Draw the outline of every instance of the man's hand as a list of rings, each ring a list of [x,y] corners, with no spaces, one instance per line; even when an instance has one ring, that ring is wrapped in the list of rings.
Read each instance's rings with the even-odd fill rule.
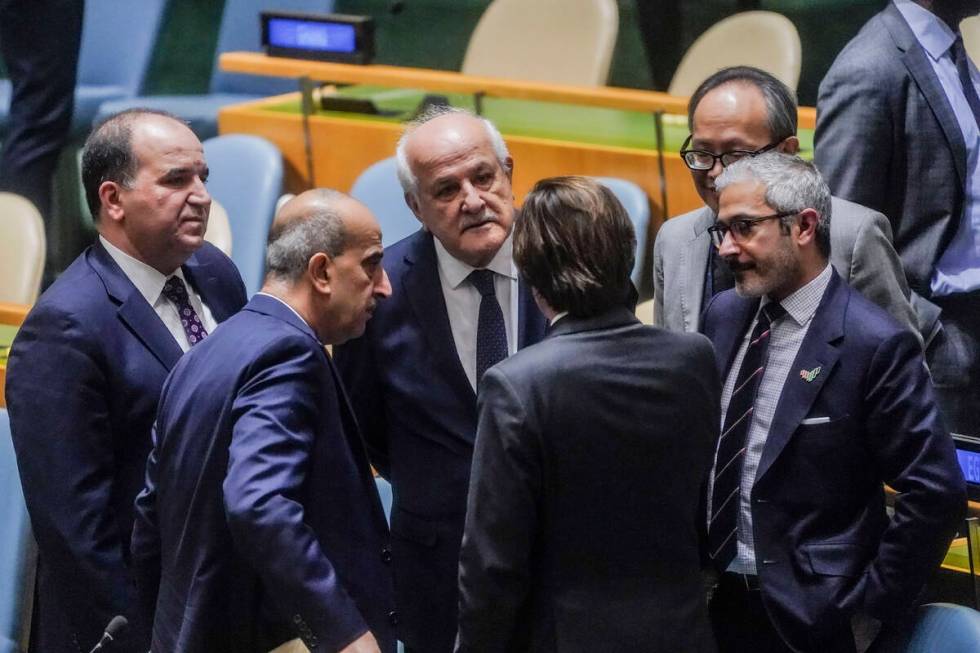
[[[339,653],[380,653],[379,645],[371,632],[369,631],[340,651]]]

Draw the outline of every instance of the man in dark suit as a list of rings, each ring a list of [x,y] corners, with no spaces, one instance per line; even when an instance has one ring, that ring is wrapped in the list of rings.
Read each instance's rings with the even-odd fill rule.
[[[773,150],[795,155],[800,146],[797,136],[797,105],[794,92],[769,73],[747,66],[726,68],[708,77],[693,94],[689,103],[690,142],[683,155],[696,189],[706,205],[669,220],[659,228],[654,248],[654,324],[673,330],[699,331],[702,311],[712,297],[733,286],[732,276],[714,250],[707,229],[715,223],[718,207],[718,195],[714,182],[728,164],[747,155]],[[841,278],[918,334],[918,326],[901,263],[891,243],[891,227],[883,214],[842,199],[832,198],[834,220],[831,227],[832,263]]]
[[[892,223],[896,248],[901,258],[920,313],[934,338],[926,354],[946,422],[953,432],[978,434],[976,415],[980,409],[980,246],[980,73],[967,55],[957,26],[964,17],[980,13],[980,0],[895,0],[870,20],[842,51],[820,85],[814,158],[835,194],[886,213]]]
[[[709,605],[718,645],[724,651],[851,651],[863,649],[881,621],[905,621],[922,587],[938,566],[965,511],[965,489],[952,442],[935,405],[933,390],[915,337],[846,284],[829,264],[830,193],[814,166],[785,154],[771,153],[733,163],[715,182],[720,194],[718,221],[710,230],[719,254],[735,273],[735,289],[717,295],[705,311],[704,331],[714,343],[718,368],[723,373],[722,430],[707,491],[707,550],[721,576]],[[897,490],[892,518],[885,511],[883,483]]]
[[[31,639],[32,650],[47,653],[87,651],[97,642],[107,622],[117,613],[131,618],[127,637],[114,644],[119,651],[147,651],[150,625],[136,619],[127,547],[133,524],[133,501],[140,488],[150,443],[150,431],[162,382],[181,354],[244,304],[246,292],[233,262],[203,240],[211,201],[205,186],[207,170],[201,143],[183,123],[168,115],[137,110],[116,115],[95,129],[85,144],[82,167],[87,198],[101,235],[40,298],[14,340],[8,363],[7,398],[18,465],[39,552],[37,592]]]
[[[460,562],[460,625],[457,651],[596,651],[697,652],[714,650],[703,597],[698,540],[698,502],[718,433],[719,382],[709,341],[697,334],[678,334],[640,324],[632,312],[630,275],[635,257],[635,236],[627,213],[608,189],[585,177],[564,177],[541,180],[527,197],[515,228],[514,257],[551,327],[545,339],[491,368],[480,383],[479,419]]]
[[[325,347],[360,335],[376,306],[392,290],[382,267],[381,231],[369,210],[354,199],[335,191],[312,190],[286,203],[270,230],[266,283],[246,307],[176,365],[162,391],[144,489],[137,498],[133,550],[143,603],[155,604],[152,650],[171,653],[263,653],[297,636],[313,653],[395,651],[395,635],[389,616],[394,606],[387,525],[358,428]]]
[[[394,499],[391,520],[396,596],[402,640],[415,653],[445,653],[452,650],[457,624],[457,570],[476,420],[476,385],[485,369],[520,348],[541,339],[546,322],[519,278],[511,258],[511,231],[514,213],[511,177],[513,162],[497,129],[488,121],[458,110],[436,110],[409,126],[398,145],[399,174],[407,202],[425,228],[389,248],[384,261],[393,289],[393,299],[380,305],[364,336],[336,349],[336,362],[348,388],[375,467],[392,482]]]

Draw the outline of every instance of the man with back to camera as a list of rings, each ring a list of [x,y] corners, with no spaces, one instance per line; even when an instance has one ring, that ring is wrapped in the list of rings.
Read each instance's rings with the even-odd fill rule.
[[[181,121],[166,113],[134,109],[111,117],[93,130],[84,147],[82,163],[83,185],[100,236],[40,298],[16,336],[9,358],[6,394],[18,465],[39,554],[36,605],[32,624],[31,649],[43,653],[89,651],[113,615],[124,614],[131,622],[125,637],[114,644],[118,651],[147,651],[150,627],[135,616],[128,547],[133,521],[133,501],[142,483],[154,414],[163,380],[179,357],[245,303],[245,288],[232,262],[204,240],[211,199],[205,186],[208,171],[200,141]]]
[[[896,244],[920,313],[926,317],[927,358],[945,420],[953,432],[980,435],[976,417],[980,407],[980,72],[967,55],[959,29],[961,19],[980,13],[980,0],[895,0],[874,16],[840,53],[820,85],[814,158],[835,193],[887,213],[894,229]]]
[[[812,164],[786,154],[770,153],[732,163],[716,181],[719,197],[718,221],[708,230],[721,257],[734,273],[735,289],[716,295],[704,312],[704,332],[714,344],[718,368],[723,372],[722,429],[707,490],[707,551],[721,577],[708,606],[721,651],[847,652],[864,649],[878,623],[908,624],[919,592],[940,563],[965,510],[965,487],[952,442],[940,416],[918,341],[883,311],[845,284],[829,263],[832,208],[829,190]],[[883,483],[897,490],[892,517],[886,514]]]
[[[714,181],[732,161],[772,150],[793,154],[799,150],[795,93],[770,74],[754,68],[742,66],[723,69],[704,80],[689,101],[689,141],[682,154],[705,206],[667,221],[659,230],[654,248],[655,324],[672,330],[699,331],[702,310],[714,295],[733,286],[733,277],[716,253],[706,230],[716,220],[718,196]],[[854,203],[832,197],[835,218],[831,228],[832,262],[840,277],[905,325],[918,332],[901,263],[890,243],[891,229],[885,216]]]
[[[541,339],[546,324],[512,262],[511,232],[514,214],[511,178],[513,164],[501,135],[489,121],[457,109],[440,109],[425,115],[407,127],[397,148],[399,176],[408,204],[424,228],[388,249],[384,263],[394,292],[391,300],[380,305],[364,336],[335,349],[335,360],[349,393],[375,468],[392,483],[394,499],[391,518],[393,564],[399,632],[410,653],[446,653],[452,650],[457,627],[457,573],[476,420],[476,386],[484,370],[518,349]]]
[[[487,653],[501,651],[714,651],[704,600],[698,542],[698,502],[718,433],[720,386],[710,343],[701,335],[670,332],[640,324],[633,313],[631,275],[636,242],[629,216],[610,191],[587,177],[560,177],[540,181],[526,198],[514,231],[514,258],[551,326],[545,339],[491,368],[480,383],[478,428],[459,571],[461,599],[458,651]]]
[[[137,498],[133,550],[143,605],[154,611],[152,651],[172,653],[263,653],[296,637],[313,653],[395,652],[395,634],[388,617],[394,606],[387,527],[365,450],[345,394],[324,346],[359,336],[378,303],[391,293],[383,267],[380,229],[367,207],[343,194],[318,188],[299,195],[282,207],[271,229],[266,260],[267,275],[262,290],[217,332],[178,363],[163,387],[144,489]]]

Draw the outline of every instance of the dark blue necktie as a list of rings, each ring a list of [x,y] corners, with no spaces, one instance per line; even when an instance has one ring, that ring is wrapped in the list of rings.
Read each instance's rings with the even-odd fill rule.
[[[476,288],[481,295],[477,330],[476,375],[476,381],[477,385],[487,369],[506,358],[508,351],[506,333],[503,312],[495,294],[494,271],[484,269],[473,271],[469,276],[470,283]]]
[[[971,78],[969,67],[969,57],[967,52],[961,35],[957,35],[952,48],[952,57],[956,65],[958,74],[963,90],[966,99],[972,111],[975,121],[980,129],[980,98],[977,93],[976,88]]]
[[[769,302],[760,312],[739,370],[726,413],[723,431],[720,437],[716,459],[711,500],[711,520],[708,527],[710,554],[718,569],[724,571],[734,558],[737,550],[737,530],[742,470],[746,449],[747,437],[752,420],[756,395],[766,366],[771,323],[784,315],[786,311],[776,302]]]

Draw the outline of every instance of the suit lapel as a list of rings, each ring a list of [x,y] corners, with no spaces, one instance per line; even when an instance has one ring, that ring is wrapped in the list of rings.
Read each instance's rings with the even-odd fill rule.
[[[919,44],[904,18],[893,4],[889,3],[882,15],[886,26],[897,46],[902,52],[902,60],[940,125],[953,154],[954,162],[961,187],[966,181],[966,164],[967,156],[965,143],[953,110],[923,48]]]
[[[201,297],[210,310],[217,323],[221,323],[237,311],[234,301],[235,293],[230,293],[223,287],[214,269],[214,264],[201,261],[198,254],[193,254],[182,267],[185,276]]]
[[[402,281],[406,296],[426,341],[435,366],[440,369],[465,405],[475,405],[476,396],[461,364],[452,333],[445,301],[440,283],[436,255],[431,233],[421,230],[413,238],[412,246],[405,256],[406,268],[403,274]]]
[[[727,378],[728,373],[746,332],[751,324],[759,305],[759,300],[752,298],[741,298],[734,295],[734,291],[728,291],[732,294],[727,300],[735,302],[730,320],[726,319],[723,326],[714,333],[706,333],[714,346],[717,368],[723,383]],[[726,300],[725,296],[716,296],[716,299],[720,297]]]
[[[714,215],[710,208],[704,206],[697,216],[690,239],[684,243],[681,253],[681,281],[680,296],[684,330],[689,332],[698,331],[704,292],[705,277],[709,260],[710,236],[706,230],[714,221]]]
[[[118,306],[118,314],[120,319],[134,335],[154,356],[169,371],[182,354],[182,350],[154,310],[108,253],[98,240],[92,247],[90,261],[93,269],[102,279],[108,295]]]
[[[788,374],[773,417],[756,476],[756,481],[762,478],[780,454],[812,407],[824,384],[831,376],[840,356],[839,342],[844,332],[843,327],[848,301],[847,288],[838,275],[834,272]],[[808,382],[801,377],[800,370],[810,370],[820,367],[820,374]]]

